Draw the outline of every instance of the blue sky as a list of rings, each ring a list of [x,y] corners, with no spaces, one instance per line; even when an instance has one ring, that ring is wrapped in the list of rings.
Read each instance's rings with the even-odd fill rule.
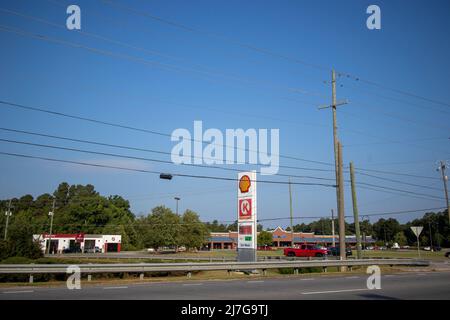
[[[450,96],[448,76],[450,72],[449,9],[448,1],[160,1],[114,1],[130,8],[199,30],[193,32],[99,1],[1,1],[0,25],[122,55],[121,58],[28,37],[0,30],[0,100],[4,100],[167,133],[179,128],[193,129],[193,120],[202,120],[205,128],[280,128],[280,154],[333,163],[332,126],[331,109],[318,111],[317,106],[331,103],[330,69],[333,68],[382,85],[443,102],[447,105],[433,103],[345,77],[338,77],[337,99],[349,99],[350,103],[340,108],[338,114],[339,135],[344,146],[344,162],[354,161],[356,167],[406,173],[439,178],[436,160],[450,160],[449,138]],[[234,182],[179,178],[165,182],[154,175],[93,168],[0,156],[1,175],[0,198],[5,199],[29,193],[35,195],[53,191],[62,180],[74,184],[93,184],[102,195],[119,194],[130,200],[134,214],[143,214],[160,204],[175,208],[174,194],[181,196],[180,209],[195,209],[206,222],[215,219],[227,221],[236,219],[236,186]],[[141,133],[16,109],[0,104],[1,126],[10,128],[137,147],[170,151],[174,144],[166,137]],[[171,165],[46,149],[0,142],[0,151],[11,152],[161,171],[236,177],[234,173],[212,169],[178,167]],[[361,214],[445,206],[443,199],[425,199],[374,191],[360,188],[358,192]],[[293,189],[295,216],[327,216],[335,205],[335,191],[331,188],[295,185]],[[290,216],[287,185],[258,184],[258,215],[260,219]],[[442,180],[375,174],[381,176],[427,187],[410,186],[358,175],[358,181],[442,197]],[[167,156],[106,148],[0,131],[1,138],[27,141],[168,160]],[[65,29],[66,7],[74,3],[80,5],[82,18],[81,31],[125,43],[127,47]],[[382,30],[368,30],[366,9],[372,3],[381,7]],[[333,172],[281,169],[279,173],[334,178]],[[281,158],[281,165],[327,169],[333,167]],[[246,48],[239,44],[247,44],[306,62],[298,63]],[[350,189],[346,187],[346,215],[352,215]],[[11,11],[57,24],[59,28],[11,13]],[[401,222],[420,216],[421,212],[396,216]],[[122,56],[130,56],[152,62],[138,63]],[[269,177],[273,180],[286,181],[286,177]],[[246,171],[251,166],[232,166]],[[313,182],[310,178],[291,181]],[[293,87],[307,93],[292,92]],[[279,223],[264,224],[269,228]]]

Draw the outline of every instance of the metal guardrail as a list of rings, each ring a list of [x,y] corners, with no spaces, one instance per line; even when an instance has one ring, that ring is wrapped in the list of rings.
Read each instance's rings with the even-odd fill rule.
[[[343,266],[347,267],[375,265],[382,265],[427,266],[431,264],[428,260],[406,259],[366,259],[358,260],[354,259],[352,260],[324,260],[298,261],[275,261],[253,262],[225,262],[203,263],[136,263],[114,264],[79,264],[80,272],[88,274],[97,273],[117,273],[126,272],[133,273],[156,272],[166,272],[179,271],[189,273],[193,271],[212,271],[223,270],[227,271],[246,270],[262,270],[282,268],[292,268],[297,269],[311,267],[321,267],[325,269],[328,267],[339,267]],[[0,266],[0,274],[28,274],[61,273],[67,273],[68,264],[4,264]]]
[[[106,253],[97,254],[89,253],[82,253],[78,254],[69,253],[65,254],[46,254],[45,257],[50,258],[72,258],[95,259],[142,259],[155,260],[192,261],[207,261],[211,262],[215,261],[219,262],[236,261],[236,258],[216,257],[201,257],[191,256],[193,257],[185,256],[171,256],[163,254],[128,254]]]

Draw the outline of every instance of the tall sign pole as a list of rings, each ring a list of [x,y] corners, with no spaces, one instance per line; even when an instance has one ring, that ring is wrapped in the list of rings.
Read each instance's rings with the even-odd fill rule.
[[[238,212],[238,261],[245,262],[256,262],[257,258],[256,254],[257,250],[257,196],[256,171],[251,171],[245,172],[238,173],[238,194],[237,198]]]
[[[417,244],[418,256],[420,259],[420,242],[419,237],[423,229],[423,227],[421,226],[413,226],[411,227],[410,227],[414,234],[416,235],[417,239]]]
[[[355,232],[357,247],[357,259],[361,259],[362,255],[361,254],[362,250],[361,241],[360,230],[359,219],[359,215],[357,203],[356,189],[355,184],[354,167],[353,162],[350,162],[350,168],[351,186],[352,196],[353,208],[354,220]]]

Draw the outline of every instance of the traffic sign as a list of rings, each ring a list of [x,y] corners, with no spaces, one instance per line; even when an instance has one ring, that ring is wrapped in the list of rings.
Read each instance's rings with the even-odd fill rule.
[[[419,237],[423,229],[423,227],[421,226],[413,226],[411,227],[410,227],[413,232],[416,236],[417,237]]]

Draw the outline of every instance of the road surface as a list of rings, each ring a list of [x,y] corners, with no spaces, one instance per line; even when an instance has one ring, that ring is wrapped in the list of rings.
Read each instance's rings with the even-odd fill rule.
[[[143,283],[88,286],[84,286],[79,290],[69,290],[64,287],[43,288],[39,287],[20,287],[5,289],[0,289],[0,300],[15,299],[35,300],[44,299],[116,299],[120,300],[129,299],[190,299],[194,300],[221,299],[253,299],[257,300],[266,299],[422,299],[450,299],[450,272],[416,272],[412,273],[398,273],[382,275],[381,280],[381,289],[368,290],[366,285],[367,275],[336,275],[320,276],[316,275],[273,279],[260,279],[212,281],[200,281],[192,280],[180,282],[154,283],[145,282]]]

